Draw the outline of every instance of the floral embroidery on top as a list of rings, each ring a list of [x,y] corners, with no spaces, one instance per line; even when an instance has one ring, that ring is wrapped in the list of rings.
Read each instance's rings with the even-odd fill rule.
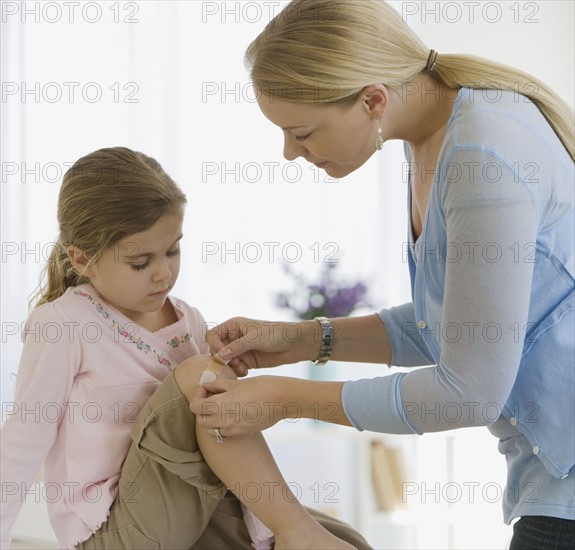
[[[165,343],[169,345],[173,348],[177,348],[178,346],[182,344],[190,341],[190,335],[191,334],[187,333],[185,335],[177,337],[175,337]]]
[[[87,298],[96,308],[99,313],[106,319],[110,317],[109,313],[105,310],[101,304],[95,301],[93,297],[89,294],[78,289],[74,291],[74,293],[80,296]]]
[[[152,354],[161,365],[171,370],[171,363],[164,354],[158,353],[142,340],[142,338],[136,335],[138,325],[134,323],[127,323],[123,325],[112,319],[111,324],[109,328],[115,331],[124,338],[123,342],[133,343],[140,350],[147,354]],[[95,301],[91,295],[77,288],[73,293],[89,300],[95,306],[97,311],[106,319],[110,319],[110,315],[104,308],[101,303]],[[179,344],[171,347],[177,347]],[[189,335],[187,335],[189,340]]]

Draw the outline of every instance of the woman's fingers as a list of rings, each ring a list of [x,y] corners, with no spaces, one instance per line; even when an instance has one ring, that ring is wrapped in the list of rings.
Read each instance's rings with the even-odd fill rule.
[[[246,435],[256,433],[266,429],[281,419],[268,411],[268,403],[261,403],[263,397],[269,394],[265,381],[266,377],[260,376],[245,380],[219,380],[204,384],[203,388],[209,396],[203,397],[199,390],[190,402],[190,409],[196,415],[199,425],[209,430],[219,429],[226,436]]]
[[[222,380],[217,380],[210,382],[205,383],[202,387],[206,390],[211,394],[218,394],[223,393],[227,391],[235,384],[236,380],[232,380],[220,379]]]
[[[206,335],[212,353],[221,357],[234,371],[239,378],[246,375],[249,369],[274,367],[279,365],[295,363],[301,360],[303,354],[299,351],[304,341],[303,327],[297,323],[275,322],[258,320],[240,317],[235,317],[208,331]]]
[[[214,399],[217,395],[225,392],[236,382],[233,380],[216,380],[216,381],[203,384],[197,391],[194,397],[190,402],[190,408],[199,420],[202,426],[213,429],[222,425],[218,422],[220,414],[220,405]]]
[[[230,365],[234,372],[239,378],[247,376],[248,372],[248,366],[240,360],[239,359],[235,359],[230,362]]]

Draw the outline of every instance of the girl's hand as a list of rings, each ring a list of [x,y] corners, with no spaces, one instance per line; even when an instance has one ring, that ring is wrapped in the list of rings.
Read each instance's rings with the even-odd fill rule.
[[[190,402],[190,408],[197,418],[199,425],[211,430],[218,428],[224,437],[243,435],[250,435],[263,431],[283,419],[282,414],[285,408],[274,396],[274,379],[281,377],[263,376],[258,376],[244,380],[218,380],[205,384],[199,388],[195,396]]]
[[[247,375],[248,369],[273,367],[285,364],[289,364],[308,359],[312,360],[317,357],[321,341],[319,324],[315,321],[306,321],[290,323],[255,320],[242,317],[234,317],[206,332],[206,336],[211,352],[220,355],[234,371],[240,377]]]

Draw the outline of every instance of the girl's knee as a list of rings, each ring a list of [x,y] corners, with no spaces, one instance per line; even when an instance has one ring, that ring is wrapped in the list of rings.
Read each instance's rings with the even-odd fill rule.
[[[175,371],[186,371],[191,375],[197,372],[201,373],[207,366],[211,360],[211,356],[207,355],[196,355],[187,358],[183,361],[176,367]]]
[[[198,389],[199,384],[199,380],[203,371],[207,366],[211,359],[209,355],[196,355],[188,358],[180,363],[173,371],[175,380],[182,393],[189,401]]]
[[[189,401],[197,392],[202,374],[210,365],[210,363],[215,361],[210,355],[197,355],[188,358],[180,363],[174,370],[174,376],[177,384],[184,395]],[[231,368],[227,366],[223,366],[216,376],[217,379],[236,379],[237,377]]]

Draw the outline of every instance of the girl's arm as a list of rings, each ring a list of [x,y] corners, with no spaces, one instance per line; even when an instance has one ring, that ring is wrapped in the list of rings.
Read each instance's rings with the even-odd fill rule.
[[[26,324],[25,340],[21,356],[14,402],[3,405],[6,412],[10,414],[0,432],[1,442],[0,449],[2,466],[0,470],[2,494],[1,511],[1,549],[8,548],[10,543],[12,527],[22,505],[40,467],[57,438],[60,422],[67,412],[67,404],[73,381],[74,367],[78,362],[78,348],[70,339],[73,324],[57,314],[54,307],[50,304],[33,312]]]

